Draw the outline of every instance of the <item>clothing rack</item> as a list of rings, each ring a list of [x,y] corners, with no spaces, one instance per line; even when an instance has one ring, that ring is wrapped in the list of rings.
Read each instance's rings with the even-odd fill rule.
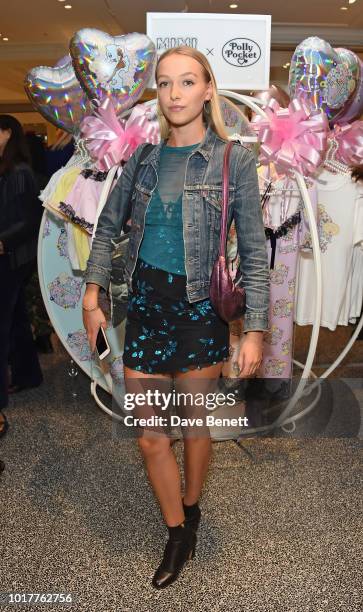
[[[315,320],[313,326],[308,354],[301,378],[296,390],[285,409],[274,424],[275,428],[285,423],[297,403],[302,396],[310,374],[316,350],[320,327],[321,312],[322,292],[321,260],[320,253],[319,242],[313,209],[304,178],[300,173],[294,171],[294,175],[304,202],[310,227],[316,276],[316,298]],[[258,101],[249,97],[226,90],[219,90],[218,94],[240,101],[262,116],[267,118],[266,114],[258,105]],[[103,408],[102,403],[97,396],[95,387],[91,382],[91,392],[99,406]],[[266,427],[250,429],[249,434],[263,430],[270,429],[271,426]],[[106,201],[107,197],[103,192],[101,196],[101,201]],[[289,417],[295,419],[299,416],[294,414],[294,417]],[[150,99],[149,104],[155,103]],[[100,214],[101,210],[97,212]]]
[[[267,431],[279,427],[286,431],[292,431],[297,420],[301,418],[315,406],[317,398],[307,407],[296,414],[292,415],[292,411],[300,398],[310,394],[312,389],[318,384],[319,380],[311,369],[315,355],[320,328],[322,290],[321,263],[319,243],[315,219],[305,179],[301,174],[295,172],[294,177],[298,186],[298,191],[301,195],[306,212],[311,232],[315,273],[316,299],[315,317],[310,342],[306,363],[302,364],[293,359],[293,363],[302,369],[301,379],[294,393],[283,412],[275,423],[269,426],[249,429],[246,435]],[[106,392],[110,393],[112,389],[112,380],[109,374],[104,374],[100,368],[99,378],[95,377],[95,372],[86,372],[91,378],[91,393],[100,408],[116,419],[121,419],[101,401],[97,394],[97,386],[101,386]],[[38,261],[39,279],[44,302],[47,308],[50,319],[52,310],[49,303],[49,297],[43,271],[43,265],[42,258],[46,255],[43,245],[44,240],[43,233],[48,214],[45,210],[40,229],[40,236],[38,244]],[[220,94],[241,102],[256,112],[265,117],[266,115],[259,105],[263,105],[262,101],[229,91],[219,90]],[[356,340],[363,326],[363,315],[362,315],[355,331],[347,345],[335,361],[319,378],[327,378],[344,358]],[[86,371],[85,365],[72,351],[66,341],[57,323],[52,320],[55,329],[68,352],[80,368]],[[98,215],[101,211],[101,206],[106,200],[112,182],[110,178],[104,186],[104,192],[101,196]],[[85,152],[81,150],[79,152],[83,162],[87,162]],[[309,377],[318,379],[311,384],[307,385]],[[291,192],[291,189],[280,189],[281,194],[286,191]],[[152,104],[156,101],[152,100],[145,104]],[[276,189],[273,194],[279,193]]]

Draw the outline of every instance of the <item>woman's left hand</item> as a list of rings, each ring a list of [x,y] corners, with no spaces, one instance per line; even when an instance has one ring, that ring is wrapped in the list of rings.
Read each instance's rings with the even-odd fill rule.
[[[238,374],[239,377],[247,377],[255,375],[262,362],[263,346],[263,331],[258,331],[254,332],[252,331],[245,334],[241,341],[239,353],[236,361],[240,370]]]

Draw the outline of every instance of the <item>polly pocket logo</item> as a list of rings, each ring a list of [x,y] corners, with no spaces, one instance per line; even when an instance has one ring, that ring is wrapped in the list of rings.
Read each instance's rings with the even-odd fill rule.
[[[246,67],[251,66],[259,60],[261,56],[261,49],[257,43],[250,39],[244,38],[236,38],[227,42],[222,49],[222,55],[224,60],[232,66],[241,67]]]

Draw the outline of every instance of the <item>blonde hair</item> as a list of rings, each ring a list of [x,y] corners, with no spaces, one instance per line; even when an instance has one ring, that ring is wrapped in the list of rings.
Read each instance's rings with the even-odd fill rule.
[[[219,101],[216,81],[211,67],[205,55],[199,51],[191,47],[185,46],[180,46],[169,49],[162,54],[158,59],[155,70],[155,82],[157,79],[157,72],[159,64],[164,58],[173,54],[183,55],[194,58],[202,67],[204,76],[207,83],[211,81],[212,87],[212,95],[211,100],[205,103],[203,109],[203,121],[214,130],[220,138],[227,141],[228,137]],[[158,119],[160,127],[160,134],[162,139],[167,139],[170,134],[170,125],[160,108],[158,103],[157,108]]]

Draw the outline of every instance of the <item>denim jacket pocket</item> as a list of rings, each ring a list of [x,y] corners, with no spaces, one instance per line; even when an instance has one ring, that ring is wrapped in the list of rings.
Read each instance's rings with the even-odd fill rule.
[[[220,188],[212,189],[206,189],[202,190],[202,194],[208,204],[212,206],[220,212],[221,212],[222,208],[223,200],[223,190]],[[232,185],[229,188],[229,205],[233,204],[235,193],[235,189]]]
[[[219,212],[221,212],[222,206],[222,191],[220,190],[204,190],[203,192],[202,190],[202,195],[208,205],[215,209]]]

